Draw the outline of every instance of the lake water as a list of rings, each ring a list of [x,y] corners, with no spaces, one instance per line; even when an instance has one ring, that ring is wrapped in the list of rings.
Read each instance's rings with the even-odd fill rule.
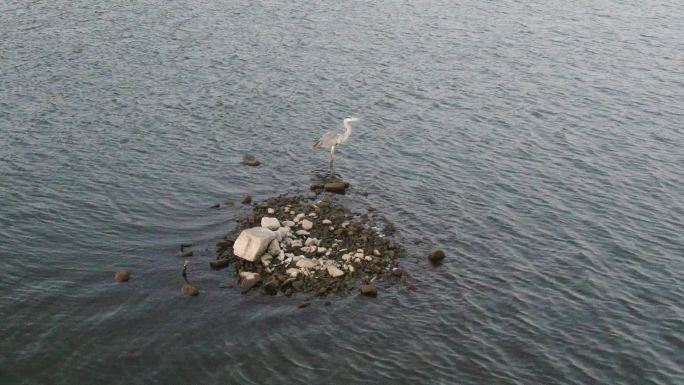
[[[495,384],[684,384],[684,4],[676,1],[321,1],[30,1],[0,1],[0,258],[0,384],[410,383]],[[257,201],[281,193],[303,192],[327,167],[326,153],[310,149],[321,132],[340,127],[345,115],[361,116],[349,141],[338,148],[336,169],[353,186],[342,202],[360,210],[372,204],[395,228],[409,255],[400,262],[418,289],[381,284],[376,300],[352,295],[298,309],[302,296],[272,297],[220,287],[235,282],[230,270],[210,271],[214,242],[233,229],[247,206],[212,211],[211,204],[252,194]],[[189,276],[202,292],[196,299],[181,296],[180,259],[175,256],[181,242],[197,242],[201,251],[191,259]],[[445,264],[431,267],[424,255],[434,244],[447,251]],[[239,165],[243,153],[252,152],[264,163],[257,169]],[[115,284],[112,273],[123,267],[134,271],[129,283]]]

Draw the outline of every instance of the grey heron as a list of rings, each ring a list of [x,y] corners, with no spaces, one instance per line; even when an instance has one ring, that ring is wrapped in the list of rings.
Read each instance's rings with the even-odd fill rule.
[[[343,119],[343,123],[345,130],[344,132],[330,131],[323,134],[319,140],[313,146],[314,149],[330,149],[330,173],[333,174],[333,163],[335,158],[334,153],[336,146],[347,141],[352,131],[350,123],[358,122],[361,119],[354,117],[347,117]]]

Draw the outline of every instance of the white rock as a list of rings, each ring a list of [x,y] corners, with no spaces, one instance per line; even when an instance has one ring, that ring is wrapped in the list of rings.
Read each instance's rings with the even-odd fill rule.
[[[363,259],[364,257],[364,256],[363,252],[358,252],[354,254],[354,258],[357,259]]]
[[[297,214],[294,218],[293,221],[295,222],[299,222],[305,215],[304,213],[299,213],[301,214]]]
[[[292,257],[292,261],[296,263],[297,262],[302,258],[304,257],[300,255],[301,256],[294,256]]]
[[[287,227],[291,227],[290,228],[295,226],[296,225],[295,222],[287,220],[286,222],[285,220],[282,224]]]
[[[255,279],[260,277],[261,276],[257,273],[249,272],[241,272],[239,275],[241,279],[241,280],[250,279]]]
[[[285,257],[292,258],[295,256],[293,253],[285,253]]]
[[[327,248],[323,247],[318,247],[316,251],[317,253],[321,254],[326,252],[327,250]]]
[[[267,213],[272,215],[273,213],[274,215],[275,211],[273,208],[268,208],[267,211]]]
[[[305,258],[301,258],[296,262],[296,266],[303,269],[310,269],[316,266],[316,262],[312,260]]]
[[[305,246],[309,246],[313,244],[315,241],[315,239],[313,238],[307,238],[305,242],[304,243]]]
[[[335,230],[334,226],[329,226],[329,231],[331,231],[331,232]]]
[[[319,239],[314,238],[314,244],[318,246],[321,244],[321,240]]]
[[[357,251],[355,252],[359,253],[363,253],[364,251],[364,249],[357,249]]]
[[[351,259],[351,255],[349,254],[345,254],[340,258],[345,261],[349,261]]]
[[[307,230],[311,230],[313,226],[313,223],[310,221],[306,219],[304,219],[303,221],[302,219],[301,225],[302,229]]]
[[[280,254],[281,250],[280,246],[277,240],[275,239],[270,242],[268,249],[268,253],[272,256],[277,256]]]
[[[326,219],[322,221],[322,224],[327,225],[333,224],[332,223],[332,221],[328,219]]]
[[[279,261],[283,261],[285,258],[285,254],[283,250],[281,249],[277,257]]]
[[[344,272],[338,268],[332,265],[330,265],[326,267],[329,275],[334,278],[344,275]]]
[[[354,259],[354,262],[358,263],[361,262],[361,258],[358,258],[358,257]]]
[[[374,255],[379,256],[381,256],[381,252],[380,254],[379,250],[375,249],[373,251]]]
[[[344,221],[340,226],[341,228],[345,228],[346,227],[350,224],[349,221]]]
[[[287,274],[291,277],[295,278],[299,275],[300,271],[299,269],[295,268],[289,268],[286,270],[286,274]]]
[[[302,241],[298,239],[294,239],[296,240],[292,240],[291,245],[291,247],[295,248],[298,247],[302,247]]]
[[[368,255],[363,258],[367,261],[372,261],[373,259],[373,257],[369,255]]]
[[[233,246],[233,254],[248,261],[254,261],[263,254],[268,247],[271,241],[275,239],[276,237],[275,233],[267,228],[259,227],[248,229],[242,231],[236,240]]]
[[[308,231],[304,230],[299,230],[294,233],[297,235],[301,235],[299,236],[305,235],[309,235],[310,233]]]
[[[261,226],[270,230],[276,230],[280,227],[280,223],[277,218],[271,217],[263,217],[261,220]]]
[[[349,271],[353,273],[355,270],[354,266],[350,265],[349,266]]]
[[[325,253],[326,256],[330,256],[331,252],[331,250],[327,250]]]
[[[317,216],[317,214],[312,212],[313,213],[309,213],[308,216],[314,218],[318,217]]]

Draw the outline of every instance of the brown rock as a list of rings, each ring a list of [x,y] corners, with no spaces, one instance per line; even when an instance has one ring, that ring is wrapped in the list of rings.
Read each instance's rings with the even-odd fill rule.
[[[361,286],[360,290],[362,294],[369,296],[373,296],[373,297],[377,296],[377,289],[375,285],[371,283],[372,284],[366,284]]]
[[[428,258],[431,262],[436,263],[440,262],[445,258],[445,254],[443,250],[439,249],[433,249],[428,253]]]
[[[250,194],[247,194],[242,198],[241,203],[244,204],[250,204],[252,202],[252,198]]]
[[[335,180],[325,183],[324,187],[325,191],[341,194],[345,194],[346,190],[349,185],[346,183],[340,180]]]
[[[184,284],[182,287],[182,293],[187,296],[196,296],[199,294],[199,290],[194,286],[190,284]]]
[[[130,271],[128,270],[121,270],[116,272],[114,277],[117,282],[127,282],[130,278]]]
[[[222,258],[224,259],[218,259],[210,262],[210,267],[213,269],[218,270],[226,267],[230,264],[231,260],[227,258]]]
[[[310,302],[306,301],[301,302],[298,306],[298,308],[304,308],[310,305]]]
[[[253,166],[255,167],[260,165],[260,161],[259,161],[251,154],[245,154],[243,157],[242,163],[249,166]]]

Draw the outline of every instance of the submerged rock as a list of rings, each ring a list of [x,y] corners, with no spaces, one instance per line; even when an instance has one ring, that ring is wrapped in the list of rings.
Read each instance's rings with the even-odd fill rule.
[[[430,261],[434,263],[438,263],[442,261],[445,257],[445,254],[443,250],[435,248],[436,249],[432,249],[429,253],[428,256],[429,261]]]
[[[114,277],[117,282],[127,282],[130,278],[130,271],[128,270],[122,270],[115,272],[115,273]]]
[[[242,198],[241,203],[244,204],[250,204],[252,202],[252,198],[250,194],[247,194]]]
[[[233,253],[239,257],[249,261],[254,261],[263,254],[268,247],[271,241],[275,239],[276,237],[275,233],[267,228],[259,227],[243,230],[233,245]]]
[[[243,157],[242,163],[249,166],[253,166],[255,167],[260,165],[260,161],[258,161],[254,155],[247,153],[249,154],[245,154]]]
[[[344,182],[340,180],[334,180],[326,183],[325,183],[324,187],[325,191],[342,194],[345,194],[346,190],[349,186],[348,183]]]
[[[193,285],[189,284],[184,284],[182,287],[182,293],[187,296],[196,296],[199,294],[199,290]]]
[[[374,297],[377,296],[377,289],[375,285],[371,283],[372,284],[366,284],[361,286],[360,291],[363,295],[372,296]]]

